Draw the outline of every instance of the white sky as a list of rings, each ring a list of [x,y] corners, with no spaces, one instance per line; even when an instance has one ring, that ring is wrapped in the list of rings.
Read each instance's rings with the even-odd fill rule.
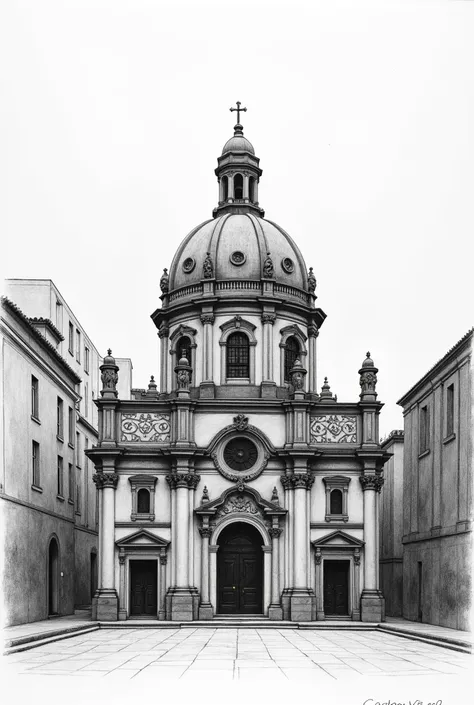
[[[149,0],[33,1],[10,0],[4,7],[0,33],[3,110],[0,137],[3,149],[1,230],[7,251],[4,276],[53,279],[102,354],[109,345],[116,356],[131,356],[134,366],[133,386],[146,387],[151,373],[158,377],[158,338],[149,314],[160,305],[159,277],[184,235],[211,214],[217,200],[216,160],[236,121],[228,108],[238,100],[249,109],[243,118],[245,135],[253,142],[263,170],[259,199],[268,216],[290,232],[318,277],[317,304],[328,314],[319,338],[319,387],[325,374],[340,401],[359,399],[358,370],[368,349],[379,368],[379,399],[386,404],[381,417],[381,435],[404,425],[396,400],[472,326],[473,142],[474,2],[282,3],[259,0],[206,3],[161,2]]]

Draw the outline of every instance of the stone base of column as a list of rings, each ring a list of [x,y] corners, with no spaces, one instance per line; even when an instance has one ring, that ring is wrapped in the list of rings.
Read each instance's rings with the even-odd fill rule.
[[[312,590],[303,588],[293,588],[290,599],[290,621],[313,621],[315,595]]]
[[[100,621],[118,621],[118,597],[115,589],[100,589],[97,594],[93,599],[93,619]]]
[[[215,399],[215,386],[214,382],[210,381],[205,381],[200,384],[200,388],[199,395],[201,399]]]
[[[202,603],[199,607],[198,612],[198,619],[201,620],[209,620],[213,619],[213,608],[211,604],[209,603],[205,603],[207,604]]]
[[[268,612],[268,616],[270,620],[272,620],[279,621],[283,619],[283,611],[282,607],[278,604],[272,605],[272,603],[269,607]]]
[[[283,620],[290,620],[290,601],[291,591],[287,588],[283,590],[281,597],[282,614]]]
[[[124,608],[120,608],[118,611],[118,619],[119,621],[123,621],[127,620],[127,613],[125,609]]]
[[[325,614],[323,610],[316,610],[316,620],[319,621],[324,621],[325,619]]]
[[[163,621],[166,620],[166,614],[165,610],[159,610],[158,615],[158,619],[159,621]]]
[[[261,384],[261,399],[270,398],[276,398],[276,383],[269,381],[263,381]]]
[[[362,593],[360,603],[360,620],[363,622],[378,622],[385,621],[385,600],[382,594],[379,590],[363,590]]]
[[[193,621],[194,615],[195,596],[190,588],[175,588],[177,587],[168,589],[167,601],[169,597],[169,609],[168,618],[172,621]]]
[[[192,594],[193,616],[193,620],[198,620],[199,616],[199,612],[200,596],[198,589],[195,587],[191,587],[190,590]]]

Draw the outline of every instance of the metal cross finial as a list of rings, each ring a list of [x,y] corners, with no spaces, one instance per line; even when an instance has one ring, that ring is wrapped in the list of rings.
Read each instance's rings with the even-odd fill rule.
[[[240,123],[240,112],[246,112],[247,110],[247,108],[241,108],[241,102],[239,101],[236,102],[237,108],[235,108],[231,107],[230,110],[232,112],[236,111],[237,113],[237,123]]]

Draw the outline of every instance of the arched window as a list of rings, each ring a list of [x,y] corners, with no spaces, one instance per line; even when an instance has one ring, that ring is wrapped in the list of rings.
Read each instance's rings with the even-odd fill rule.
[[[146,514],[150,513],[150,494],[148,489],[143,488],[138,490],[137,497],[137,510],[138,514]]]
[[[255,179],[254,177],[250,177],[249,182],[249,198],[252,203],[254,203],[256,199],[255,198]]]
[[[222,195],[223,201],[227,201],[228,197],[228,177],[223,175],[222,180]]]
[[[337,489],[331,490],[330,499],[330,513],[333,514],[342,515],[343,511],[343,502],[342,491]]]
[[[243,198],[243,178],[241,174],[236,174],[234,178],[234,196],[236,200],[242,200]]]
[[[226,378],[249,378],[250,374],[249,367],[249,339],[244,333],[239,332],[229,335],[226,345]]]
[[[183,350],[189,364],[191,361],[191,341],[188,336],[183,336],[177,341],[176,348],[176,360],[179,361],[183,355]]]
[[[289,383],[290,379],[290,372],[296,360],[300,354],[300,348],[299,344],[297,340],[294,336],[290,336],[287,340],[285,345],[284,362],[284,380]]]

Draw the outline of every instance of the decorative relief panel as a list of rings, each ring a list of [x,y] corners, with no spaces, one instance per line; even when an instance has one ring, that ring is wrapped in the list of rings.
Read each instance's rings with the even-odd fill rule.
[[[357,416],[339,415],[334,414],[332,415],[318,416],[312,417],[310,426],[311,438],[311,443],[356,443],[357,420]]]
[[[228,498],[221,509],[217,513],[219,517],[224,517],[233,513],[247,513],[252,515],[256,515],[261,518],[263,518],[261,512],[254,499],[248,495],[233,495]]]
[[[129,414],[123,413],[121,425],[121,442],[142,442],[165,443],[170,441],[170,414],[148,413],[143,413]]]

